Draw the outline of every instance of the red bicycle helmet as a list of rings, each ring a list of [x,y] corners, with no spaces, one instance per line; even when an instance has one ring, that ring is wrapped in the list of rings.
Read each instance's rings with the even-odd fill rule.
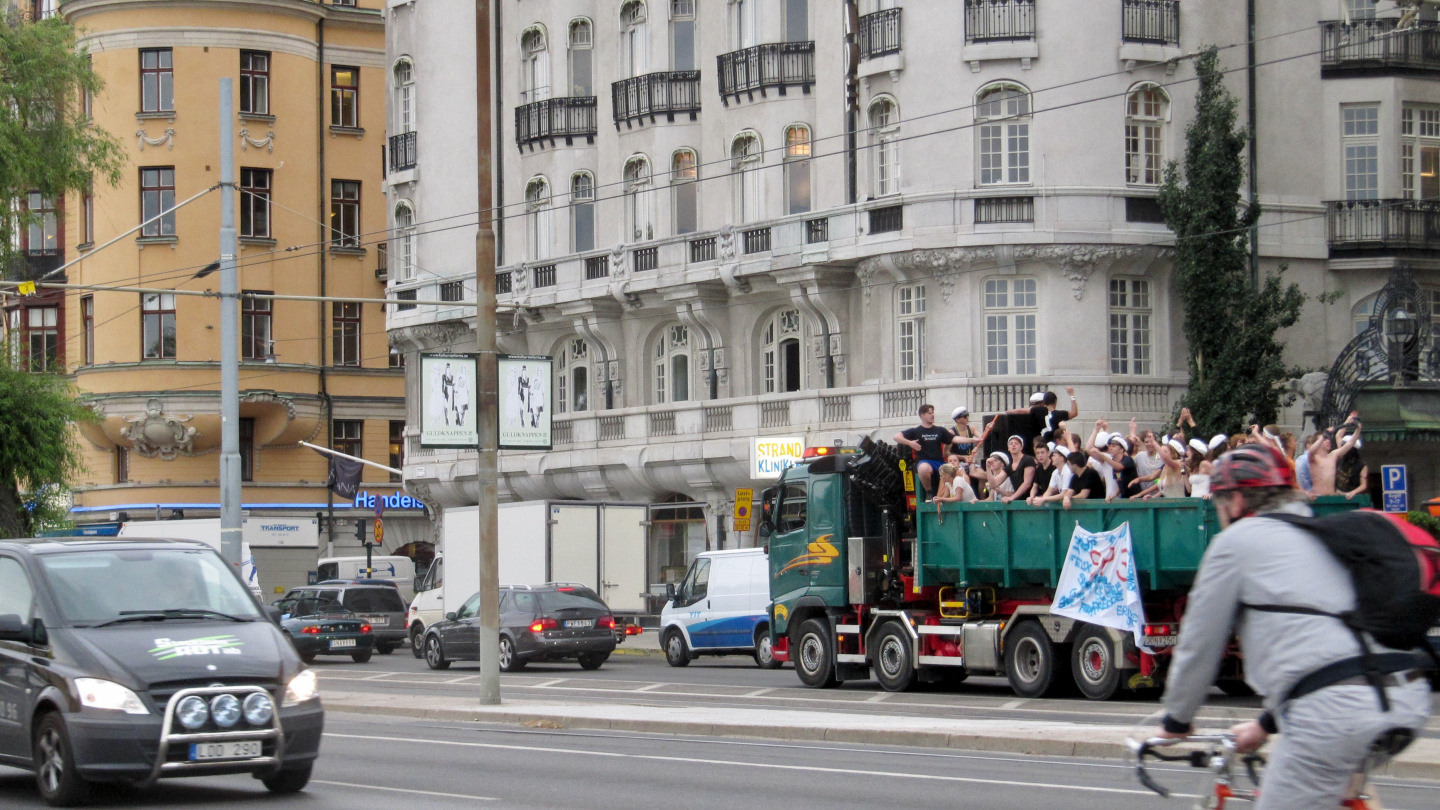
[[[1249,443],[1224,454],[1216,463],[1211,486],[1212,493],[1248,488],[1297,487],[1293,470],[1284,456],[1277,448],[1265,444]]]

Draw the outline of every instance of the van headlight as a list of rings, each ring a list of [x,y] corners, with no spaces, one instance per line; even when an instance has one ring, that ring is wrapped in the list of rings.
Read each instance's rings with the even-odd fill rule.
[[[287,707],[294,706],[306,701],[318,698],[318,681],[314,670],[304,670],[291,679],[287,686],[282,706]]]
[[[135,692],[117,683],[107,680],[91,678],[75,678],[74,683],[82,705],[91,708],[122,711],[128,714],[148,715],[148,710]]]

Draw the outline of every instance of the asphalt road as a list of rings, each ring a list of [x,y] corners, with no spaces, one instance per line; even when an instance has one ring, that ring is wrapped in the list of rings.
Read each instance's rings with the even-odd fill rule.
[[[606,732],[551,731],[331,713],[314,779],[304,794],[272,798],[257,781],[243,776],[166,781],[145,792],[113,786],[98,791],[93,807],[256,808],[352,809],[357,806],[452,808],[672,808],[683,807],[808,808],[925,808],[962,806],[1033,809],[1047,807],[1122,809],[1189,806],[1193,794],[1207,785],[1203,772],[1160,768],[1155,774],[1178,794],[1168,803],[1141,789],[1128,765],[1107,761],[808,743],[785,743]],[[1381,780],[1376,788],[1388,808],[1411,810],[1440,806],[1440,784]],[[0,807],[13,808],[42,807],[28,774],[0,767]]]

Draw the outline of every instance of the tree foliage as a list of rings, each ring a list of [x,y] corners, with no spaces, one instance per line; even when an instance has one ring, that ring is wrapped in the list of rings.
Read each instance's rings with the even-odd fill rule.
[[[75,29],[59,17],[32,23],[23,22],[13,8],[0,21],[0,202],[6,210],[33,190],[49,199],[59,199],[66,193],[87,188],[95,178],[113,184],[119,180],[124,161],[120,140],[87,117],[81,101],[86,93],[94,97],[103,85],[92,69],[88,55],[77,48]],[[9,216],[0,216],[0,259],[10,259],[18,230],[28,224],[24,212],[12,211]]]
[[[67,378],[54,373],[31,373],[20,368],[9,346],[0,343],[0,431],[0,537],[30,536],[38,530],[67,522],[68,515],[63,501],[67,482],[83,468],[74,424],[98,421],[97,413],[80,401]]]
[[[1215,47],[1201,53],[1196,63],[1199,85],[1194,120],[1187,129],[1183,166],[1173,160],[1167,167],[1159,199],[1167,224],[1176,236],[1175,283],[1184,309],[1184,334],[1188,342],[1189,389],[1181,403],[1193,412],[1202,435],[1217,432],[1233,433],[1243,428],[1248,417],[1261,424],[1276,422],[1285,381],[1299,375],[1283,361],[1284,344],[1275,338],[1278,331],[1297,323],[1305,297],[1296,284],[1283,285],[1280,273],[1263,279],[1257,289],[1251,286],[1249,267],[1250,230],[1261,214],[1258,205],[1245,205],[1240,191],[1246,174],[1242,154],[1248,143],[1248,131],[1237,127],[1237,101],[1225,87]]]

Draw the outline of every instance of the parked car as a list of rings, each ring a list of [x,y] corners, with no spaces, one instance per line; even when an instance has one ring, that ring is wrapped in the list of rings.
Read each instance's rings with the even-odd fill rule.
[[[382,580],[359,579],[355,580],[333,580],[294,589],[277,601],[289,601],[309,598],[335,602],[357,615],[371,626],[374,639],[374,651],[386,656],[407,642],[405,619],[406,606],[397,589],[392,583]]]
[[[282,613],[281,626],[289,636],[303,662],[312,663],[318,655],[348,655],[357,663],[369,662],[374,649],[375,639],[371,625],[358,615],[333,601],[314,598],[303,598],[292,601],[282,600],[274,605]]]
[[[444,558],[442,553],[437,553],[425,575],[416,587],[416,593],[409,606],[406,619],[412,653],[417,658],[422,658],[424,654],[424,638],[426,628],[444,619],[443,599],[444,589]]]
[[[610,610],[593,590],[583,585],[552,583],[541,586],[506,586],[501,589],[499,654],[501,671],[515,672],[536,661],[577,660],[582,669],[599,669],[616,647],[615,620]],[[461,608],[427,629],[425,635],[425,660],[432,669],[444,669],[456,660],[478,660],[479,646],[478,610],[480,597],[477,592]]]
[[[192,541],[74,537],[0,541],[0,716],[0,764],[35,771],[40,795],[50,805],[67,806],[85,801],[91,781],[125,781],[146,787],[165,777],[250,773],[276,793],[292,793],[305,787],[320,746],[324,718],[315,676],[230,566],[208,545]]]
[[[752,655],[760,668],[773,669],[782,665],[773,658],[769,631],[770,579],[766,551],[758,548],[700,553],[661,612],[661,647],[670,666],[683,667],[700,655]]]

